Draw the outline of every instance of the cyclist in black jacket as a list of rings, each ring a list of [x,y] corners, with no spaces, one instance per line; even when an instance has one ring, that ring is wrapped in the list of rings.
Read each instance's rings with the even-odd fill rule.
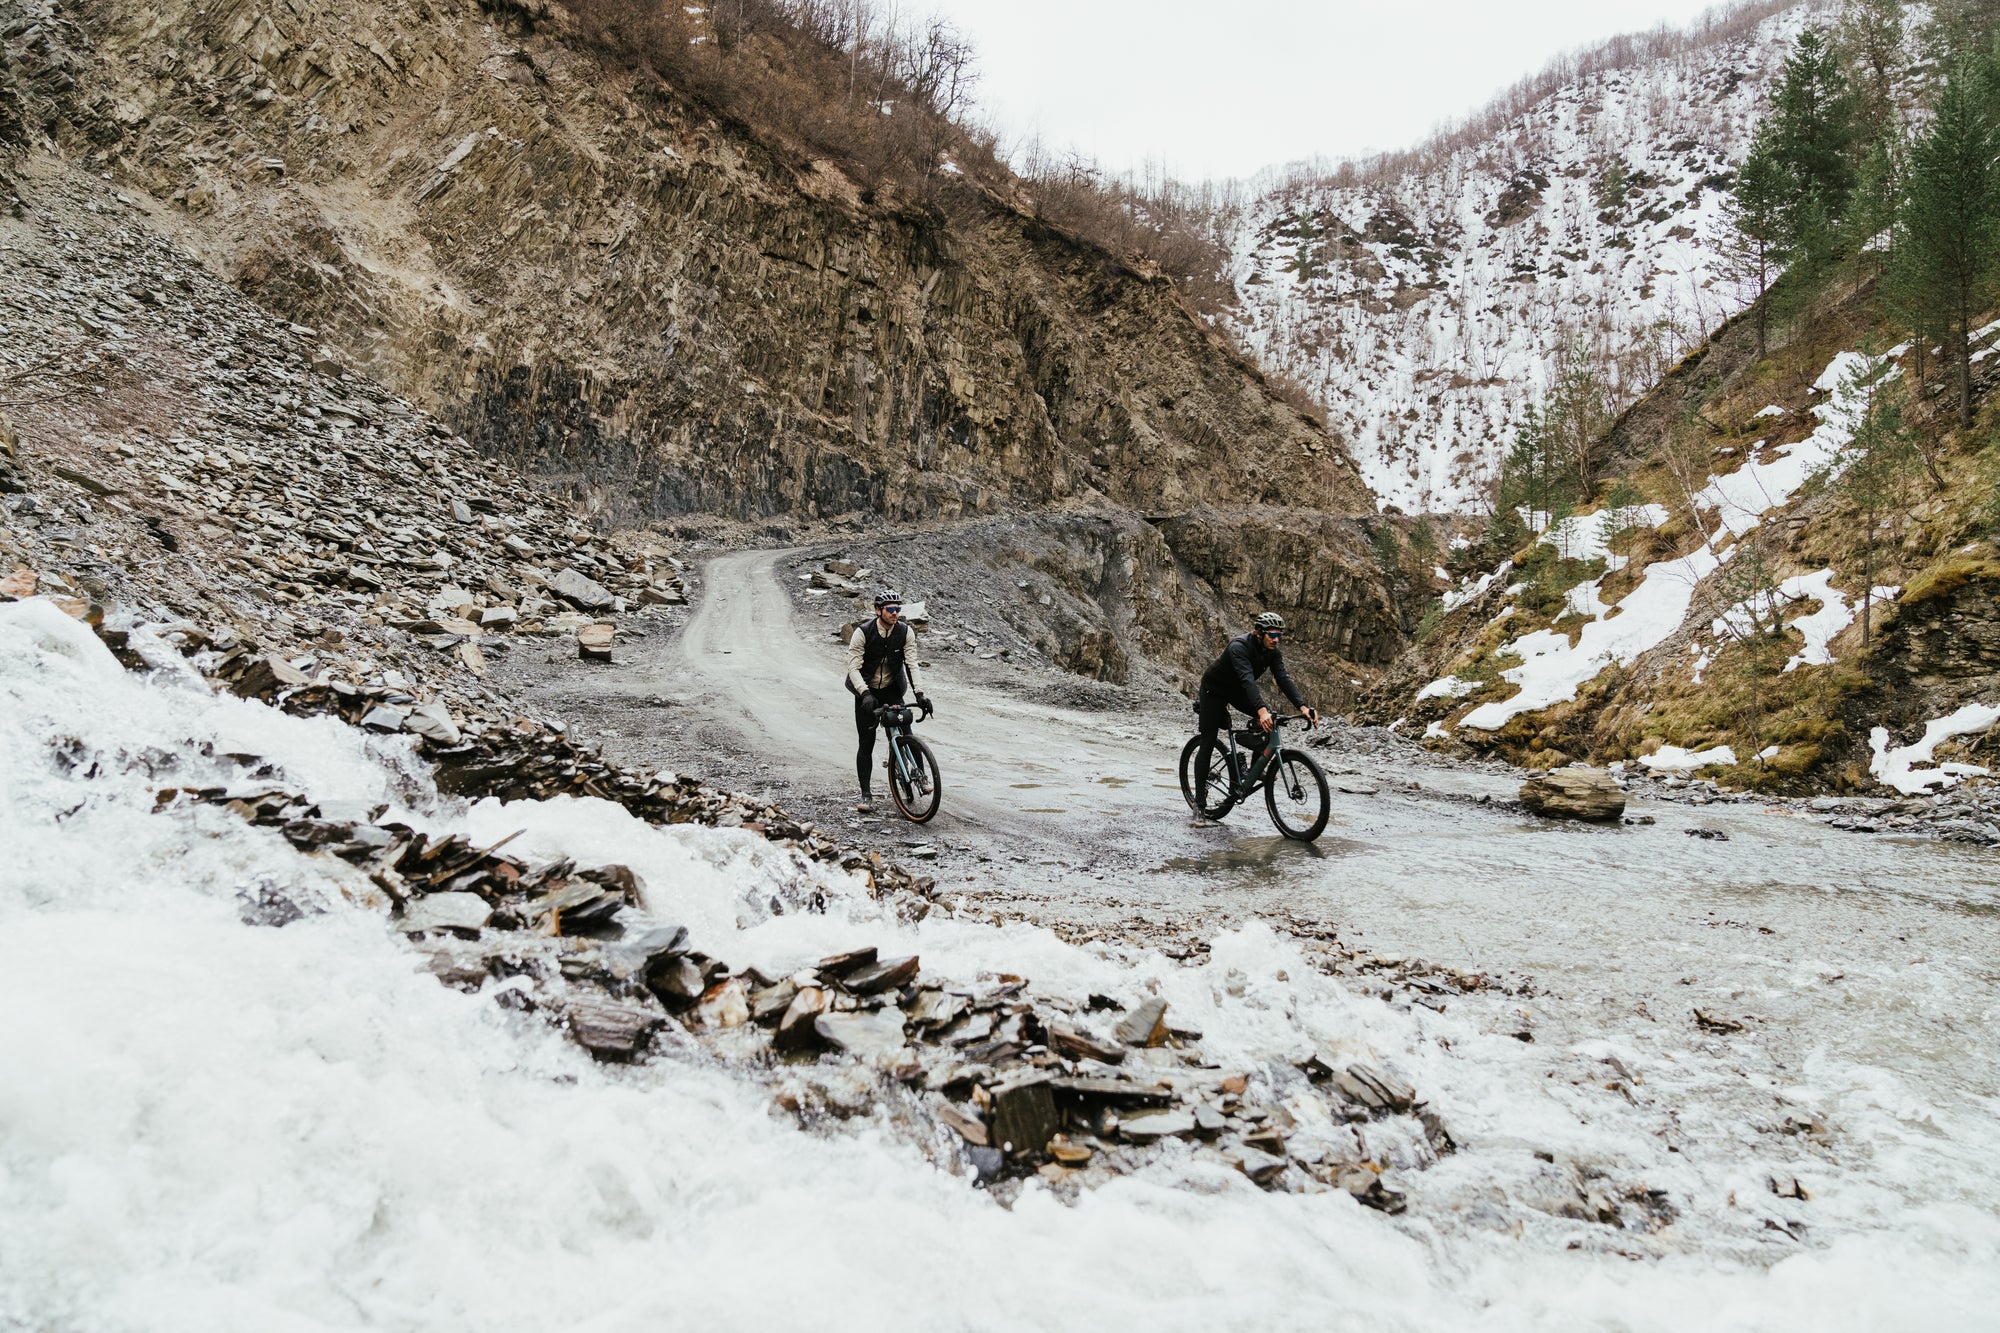
[[[898,592],[883,590],[874,598],[876,617],[856,627],[848,644],[846,686],[855,697],[855,720],[858,736],[856,767],[861,796],[854,809],[865,814],[872,809],[871,781],[874,749],[879,723],[878,708],[903,702],[906,688],[927,716],[933,707],[924,691],[914,655],[915,635],[911,625],[901,621],[902,600]]]
[[[1270,611],[1256,616],[1251,632],[1234,638],[1202,677],[1197,705],[1199,735],[1208,744],[1199,753],[1199,798],[1206,803],[1208,746],[1213,746],[1220,732],[1230,726],[1230,707],[1254,716],[1259,729],[1268,734],[1274,722],[1257,682],[1268,670],[1286,697],[1315,726],[1320,714],[1303,702],[1302,696],[1285,667],[1280,646],[1285,629],[1282,616]]]

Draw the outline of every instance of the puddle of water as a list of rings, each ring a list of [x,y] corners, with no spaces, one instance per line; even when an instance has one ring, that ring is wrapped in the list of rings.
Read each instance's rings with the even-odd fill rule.
[[[1037,813],[1060,814],[1069,813],[1065,808],[1023,808],[1022,813]]]
[[[1373,845],[1351,839],[1324,837],[1313,843],[1303,843],[1275,835],[1268,837],[1244,838],[1228,847],[1197,855],[1173,858],[1154,868],[1151,873],[1162,874],[1186,873],[1198,875],[1241,872],[1276,873],[1301,865],[1345,855],[1377,850]]]
[[[1112,776],[1104,776],[1096,780],[1100,784],[1121,788],[1130,784],[1132,779]]]
[[[1043,784],[1031,782],[1021,783],[1009,784],[1013,789],[1033,789],[1041,787]]]

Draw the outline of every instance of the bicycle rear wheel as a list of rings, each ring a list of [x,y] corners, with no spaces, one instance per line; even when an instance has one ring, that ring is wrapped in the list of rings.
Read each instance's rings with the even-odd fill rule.
[[[1328,822],[1330,807],[1329,788],[1323,771],[1311,757],[1299,751],[1285,751],[1264,785],[1267,807],[1274,825],[1285,838],[1309,842],[1316,840]]]
[[[914,823],[925,823],[934,816],[941,802],[941,779],[934,756],[925,743],[913,736],[901,736],[892,740],[890,783],[891,796],[899,810]],[[898,746],[904,763],[899,767],[895,761]]]
[[[1236,801],[1226,748],[1219,742],[1206,742],[1198,734],[1187,742],[1181,754],[1179,766],[1180,785],[1189,808],[1200,818],[1219,820],[1232,809]],[[1206,801],[1201,799],[1200,771],[1206,769]],[[1206,744],[1206,755],[1200,753]]]

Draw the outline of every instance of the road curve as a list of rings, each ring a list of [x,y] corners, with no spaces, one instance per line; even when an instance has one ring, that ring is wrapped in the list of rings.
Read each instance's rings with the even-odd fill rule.
[[[918,729],[937,754],[946,783],[941,813],[924,831],[946,845],[968,841],[1021,856],[1051,852],[1153,856],[1188,837],[1188,817],[1173,771],[1179,740],[1157,719],[1087,713],[1044,705],[971,684],[942,662],[925,673],[938,715]],[[776,567],[787,552],[767,550],[720,555],[705,567],[705,594],[678,642],[683,668],[716,699],[715,716],[740,730],[745,743],[800,791],[835,796],[853,793],[855,743],[851,698],[841,683],[845,655],[831,637],[796,618]],[[878,776],[874,790],[886,802],[886,785]]]

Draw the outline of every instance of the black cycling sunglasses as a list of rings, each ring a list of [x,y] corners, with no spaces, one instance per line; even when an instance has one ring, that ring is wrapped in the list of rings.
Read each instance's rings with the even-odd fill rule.
[[[1268,638],[1275,639],[1279,639],[1283,637],[1284,632],[1280,630],[1263,630],[1258,632]]]
[[[900,604],[886,604],[877,609],[883,613],[893,613],[900,614],[902,607]]]

